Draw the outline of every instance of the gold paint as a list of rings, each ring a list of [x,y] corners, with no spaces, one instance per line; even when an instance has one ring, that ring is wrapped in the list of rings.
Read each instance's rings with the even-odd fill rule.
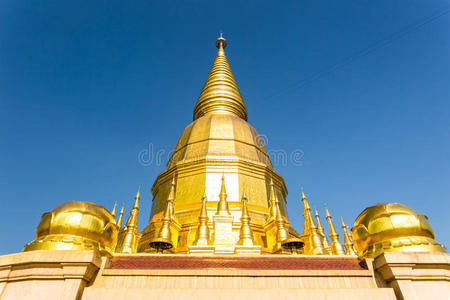
[[[171,213],[173,209],[173,205],[172,203],[173,199],[169,196],[164,214],[162,221],[162,225],[160,229],[157,237],[150,242],[150,247],[154,248],[159,252],[173,248],[172,237],[170,227],[170,223],[173,217]],[[173,195],[174,186],[172,185],[170,194],[168,195]]]
[[[329,229],[331,242],[331,246],[332,254],[337,255],[344,255],[345,251],[342,245],[339,240],[339,236],[336,231],[331,219],[332,218],[327,208],[326,209],[326,217],[328,221],[329,225]]]
[[[196,238],[194,242],[195,247],[196,246],[206,246],[211,244],[210,237],[210,233],[208,225],[207,204],[206,206],[207,198],[205,194],[202,199],[202,203],[201,212],[199,216],[199,225],[196,234]]]
[[[317,223],[317,228],[322,238],[323,247],[324,247],[326,254],[332,255],[331,248],[331,247],[329,243],[323,227],[320,221],[319,215],[317,209],[315,211],[315,215]]]
[[[226,190],[225,185],[225,177],[223,173],[222,178],[221,190],[219,196],[219,200],[217,208],[216,215],[231,215],[229,211],[229,206],[228,206]]]
[[[116,223],[118,227],[119,231],[122,227],[122,220],[124,211],[124,207],[123,205],[119,214],[119,217]]]
[[[253,233],[250,226],[250,219],[251,219],[248,213],[247,203],[248,201],[245,191],[244,194],[242,198],[242,202],[241,225],[239,238],[238,245],[249,246],[253,246],[254,244],[253,237]]]
[[[283,215],[286,215],[286,200],[287,191],[283,178],[274,171],[270,159],[256,130],[246,122],[247,113],[224,52],[225,41],[219,38],[218,42],[219,50],[194,111],[194,122],[187,126],[181,135],[165,170],[156,179],[152,188],[153,200],[149,223],[142,233],[141,241],[138,248],[138,252],[153,252],[148,244],[158,233],[157,229],[161,221],[170,189],[171,181],[174,177],[177,188],[175,192],[176,201],[173,214],[179,222],[178,241],[173,250],[176,253],[187,253],[189,245],[194,244],[199,223],[199,216],[202,204],[200,200],[205,193],[208,199],[207,208],[223,204],[222,177],[226,183],[226,188],[228,211],[233,218],[232,235],[234,244],[239,238],[241,211],[241,194],[246,191],[248,198],[248,212],[251,219],[250,226],[254,234],[254,244],[262,246],[264,253],[270,253],[268,233],[264,230],[269,214],[271,188],[280,201],[279,205]],[[287,224],[289,233],[292,237],[298,234]],[[211,236],[215,235],[212,228]],[[226,210],[224,205],[222,213]]]
[[[117,253],[136,253],[138,243],[141,235],[138,231],[137,224],[137,216],[139,212],[140,187],[135,197],[135,201],[133,206],[130,212],[130,216],[126,222],[124,227],[120,230],[115,251]],[[123,212],[121,212],[121,216],[119,218],[121,223],[122,219],[121,218]]]
[[[304,252],[305,254],[309,254],[318,255],[327,254],[327,250],[324,247],[323,242],[323,238],[318,230],[316,225],[312,216],[311,209],[308,203],[307,198],[302,188],[302,194],[301,196],[303,204],[303,213],[305,220],[305,229],[303,235],[302,235],[306,242],[306,246]]]
[[[357,218],[351,231],[354,238],[355,249],[360,257],[375,257],[384,252],[447,252],[445,248],[435,240],[435,235],[433,230],[427,221],[427,217],[418,213],[409,207],[398,203],[379,203],[379,204],[366,208]]]
[[[51,211],[43,214],[36,231],[36,239],[32,242],[24,246],[23,251],[44,250],[92,250],[97,249],[103,254],[111,254],[117,239],[118,229],[114,219],[109,211],[103,207],[92,202],[80,201],[71,201],[60,205]]]
[[[341,225],[343,230],[344,236],[344,243],[346,250],[346,255],[357,255],[357,254],[354,248],[353,243],[349,235],[351,234],[347,231],[347,227],[343,220],[342,216],[341,218]]]
[[[225,55],[224,49],[226,46],[226,39],[222,37],[219,37],[216,42],[217,49],[219,49],[210,72],[201,93],[194,110],[194,121],[205,115],[210,113],[219,114],[231,114],[247,120],[247,113],[245,105]]]
[[[113,208],[111,212],[111,214],[115,220],[116,212],[117,201],[116,201]]]

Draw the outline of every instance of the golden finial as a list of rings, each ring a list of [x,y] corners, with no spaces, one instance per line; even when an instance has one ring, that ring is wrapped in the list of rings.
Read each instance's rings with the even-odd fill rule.
[[[241,200],[242,202],[242,208],[241,225],[239,239],[237,244],[239,245],[248,246],[254,246],[253,235],[250,225],[250,219],[251,219],[248,213],[247,205],[248,199],[245,192],[244,193]]]
[[[334,226],[331,219],[332,218],[328,210],[328,208],[326,208],[326,217],[328,221],[329,225],[329,229],[331,242],[331,246],[332,254],[337,255],[344,255],[345,251],[342,245],[339,240],[339,235],[338,235]]]
[[[133,208],[138,209],[138,206],[140,205],[138,205],[140,197],[140,185],[137,192],[137,193],[135,197],[135,202]]]
[[[116,201],[113,208],[111,212],[111,214],[115,220],[116,212],[117,201]]]
[[[118,220],[117,220],[116,224],[120,230],[122,226],[122,219],[124,211],[124,205],[122,205],[121,211],[120,211]]]
[[[218,39],[217,37],[216,43],[216,47],[219,49],[224,49],[226,46],[227,45],[226,40],[223,36],[222,32],[220,32],[220,35]]]
[[[226,39],[221,35],[216,41],[216,45],[218,49],[217,55],[205,83],[194,109],[193,116],[195,120],[207,114],[224,114],[233,115],[241,118],[247,121],[247,111],[238,87],[233,75],[224,51],[226,44]]]
[[[196,246],[206,246],[210,244],[210,233],[208,225],[208,219],[206,203],[207,201],[206,193],[202,198],[202,206],[201,208],[199,218],[198,216],[199,223],[196,234],[196,237],[193,244]]]
[[[346,250],[346,255],[357,255],[350,237],[349,236],[349,232],[347,229],[347,227],[343,220],[342,216],[341,219],[341,224],[343,229],[344,237],[344,243]]]
[[[307,198],[304,192],[303,187],[301,187],[302,199],[302,200],[306,200]]]
[[[219,200],[217,208],[216,215],[230,215],[227,199],[227,197],[225,185],[225,177],[223,172],[222,177],[221,190],[219,196]]]
[[[124,227],[119,233],[118,241],[116,247],[115,251],[119,253],[135,253],[137,248],[137,242],[139,234],[137,227],[137,217],[139,210],[138,206],[138,202],[140,197],[140,186],[135,198],[135,202],[130,212],[130,216],[127,220]],[[123,207],[120,214],[119,219],[117,223],[120,229],[122,221]]]

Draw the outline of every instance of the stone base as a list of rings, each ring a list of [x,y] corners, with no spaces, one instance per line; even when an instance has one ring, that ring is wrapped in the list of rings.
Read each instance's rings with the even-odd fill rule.
[[[235,246],[233,245],[223,245],[217,244],[215,245],[214,246],[214,254],[223,255],[228,255],[235,254]]]
[[[235,248],[235,250],[236,254],[243,255],[260,255],[261,253],[261,246],[257,245],[258,246],[251,246],[237,245]]]
[[[190,245],[192,246],[188,246],[188,254],[193,255],[210,255],[214,254],[214,246],[198,246]]]

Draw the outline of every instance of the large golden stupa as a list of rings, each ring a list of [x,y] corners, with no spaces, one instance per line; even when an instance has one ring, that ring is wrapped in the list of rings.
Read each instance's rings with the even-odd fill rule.
[[[448,270],[450,265],[446,248],[438,243],[426,217],[406,206],[396,203],[379,204],[365,209],[357,218],[352,228],[347,227],[341,218],[338,227],[327,208],[322,221],[317,211],[313,213],[303,189],[300,196],[303,204],[304,227],[302,231],[296,231],[289,221],[286,209],[287,188],[283,179],[275,170],[258,133],[248,122],[247,110],[225,55],[226,39],[221,36],[216,40],[217,54],[193,112],[193,122],[184,129],[163,172],[158,175],[151,189],[153,198],[150,219],[141,233],[138,229],[140,189],[136,196],[128,218],[124,219],[124,207],[116,219],[116,204],[111,212],[92,202],[70,201],[43,215],[36,231],[36,239],[24,247],[23,252],[0,257],[0,299],[146,299],[150,298],[217,299],[241,299],[250,297],[296,299],[422,299],[426,296],[441,299],[450,293]]]

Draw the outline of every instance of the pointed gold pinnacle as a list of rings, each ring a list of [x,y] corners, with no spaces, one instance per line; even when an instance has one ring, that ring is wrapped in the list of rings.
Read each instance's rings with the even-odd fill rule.
[[[250,225],[250,217],[248,213],[247,203],[248,201],[245,191],[242,198],[242,208],[241,225],[239,239],[237,244],[239,245],[248,246],[254,246],[253,235]]]
[[[342,245],[339,240],[339,235],[338,235],[334,226],[331,219],[331,215],[326,207],[326,217],[328,221],[329,225],[329,229],[331,242],[331,246],[332,254],[337,255],[344,255],[345,251]]]
[[[219,196],[219,200],[217,208],[216,215],[231,215],[229,211],[229,207],[228,206],[226,190],[225,185],[225,178],[224,174],[222,174],[222,178],[221,189]]]
[[[199,218],[198,216],[199,223],[196,234],[196,237],[193,244],[196,246],[206,246],[210,244],[210,233],[208,225],[208,219],[206,203],[207,201],[206,193],[202,198],[202,206],[201,208]]]

